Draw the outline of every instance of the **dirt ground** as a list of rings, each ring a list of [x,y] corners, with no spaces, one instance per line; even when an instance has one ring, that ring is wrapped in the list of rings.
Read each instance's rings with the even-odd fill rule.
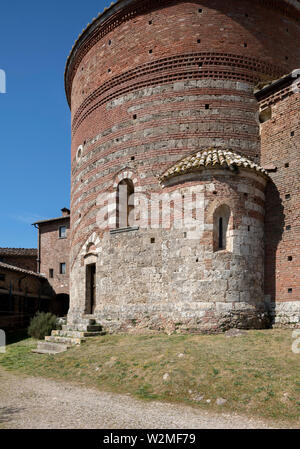
[[[42,378],[25,377],[20,375],[15,375],[0,368],[0,428],[13,429],[150,429],[206,429],[265,428],[280,427],[263,421],[226,413],[214,414],[186,406],[159,402],[148,402],[137,400],[127,395],[121,395],[103,392],[69,383],[50,380]]]

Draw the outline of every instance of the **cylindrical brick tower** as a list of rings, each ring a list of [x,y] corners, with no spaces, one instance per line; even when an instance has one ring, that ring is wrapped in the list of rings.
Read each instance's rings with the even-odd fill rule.
[[[159,329],[173,328],[211,330],[237,325],[246,327],[264,325],[263,308],[263,240],[264,192],[267,176],[260,166],[260,143],[257,101],[252,90],[257,83],[276,79],[300,65],[300,8],[298,1],[238,0],[201,0],[197,1],[147,0],[121,0],[108,8],[85,29],[76,42],[68,59],[65,75],[66,92],[72,115],[71,254],[71,292],[69,322],[79,321],[91,314],[114,329],[139,324]],[[108,194],[117,195],[120,183],[125,183],[135,193],[144,193],[148,199],[154,193],[177,191],[191,197],[198,192],[202,194],[203,224],[201,238],[188,241],[186,230],[128,227],[121,230],[113,213],[106,228],[99,226],[99,205],[106,204]],[[178,161],[196,153],[197,162],[188,160],[176,166]],[[109,204],[108,213],[114,208]]]

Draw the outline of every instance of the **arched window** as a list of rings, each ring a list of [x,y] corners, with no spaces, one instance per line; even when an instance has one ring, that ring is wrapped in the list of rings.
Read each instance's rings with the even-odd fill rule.
[[[132,225],[130,222],[130,217],[132,217],[132,212],[134,208],[134,201],[133,197],[134,193],[134,186],[132,180],[128,179],[123,179],[119,184],[117,190],[117,205],[116,210],[117,214],[116,219],[116,228],[124,228],[128,227]]]
[[[230,221],[231,213],[230,208],[226,205],[220,205],[214,213],[213,237],[214,239],[214,251],[218,251],[225,250],[231,251],[230,226]]]

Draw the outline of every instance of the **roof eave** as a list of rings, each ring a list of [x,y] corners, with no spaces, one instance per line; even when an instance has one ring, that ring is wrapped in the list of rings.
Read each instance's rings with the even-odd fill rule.
[[[17,272],[40,278],[42,279],[46,279],[46,276],[42,274],[38,273],[28,270],[23,269],[19,267],[13,266],[15,265],[11,265],[1,262],[0,263],[0,269],[3,269],[9,271]]]
[[[252,168],[248,167],[240,166],[236,166],[238,170],[236,172],[232,171],[229,167],[225,167],[220,165],[218,165],[211,166],[206,166],[200,167],[196,169],[185,171],[178,173],[165,177],[161,177],[160,176],[159,181],[162,186],[166,184],[170,181],[181,176],[191,174],[200,173],[206,170],[225,170],[233,174],[235,173],[238,174],[240,169],[257,175],[262,177],[267,180],[269,180],[269,175],[259,170],[256,170]]]
[[[258,101],[260,101],[265,98],[283,88],[286,87],[294,82],[298,77],[297,74],[295,77],[294,72],[292,72],[284,77],[283,77],[264,87],[258,91],[254,93],[255,96]]]
[[[45,224],[49,222],[52,222],[61,220],[70,219],[70,215],[66,215],[64,216],[58,217],[50,219],[42,220],[38,221],[34,223],[32,223],[32,225],[36,225]]]

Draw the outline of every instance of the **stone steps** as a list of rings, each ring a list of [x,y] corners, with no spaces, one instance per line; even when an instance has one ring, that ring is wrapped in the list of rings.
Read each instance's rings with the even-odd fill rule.
[[[90,324],[96,324],[96,321],[94,317],[92,316],[94,315],[90,315],[86,314],[82,316],[81,320],[84,321],[88,322]]]
[[[100,331],[90,332],[92,331],[86,331],[66,330],[56,330],[52,332],[51,336],[64,337],[78,338],[102,336],[106,334],[106,332]]]
[[[61,353],[67,351],[67,350],[70,346],[65,344],[49,342],[45,341],[39,341],[36,349],[32,350],[32,352],[36,353],[45,354],[49,354],[49,355]]]
[[[87,340],[85,338],[81,338],[67,337],[56,336],[50,335],[52,336],[46,336],[45,339],[46,342],[56,343],[60,343],[72,346],[73,345],[79,345]]]
[[[72,325],[64,324],[61,330],[56,330],[52,331],[51,336],[46,336],[44,341],[38,343],[38,347],[33,352],[44,354],[55,354],[66,351],[69,347],[80,345],[92,337],[102,336],[106,334],[101,325],[96,323],[96,320],[87,315],[85,315],[79,322]]]
[[[87,332],[101,332],[103,331],[103,327],[100,325],[88,325],[87,328]]]
[[[103,330],[102,326],[97,324],[98,325],[82,325],[78,326],[70,325],[63,325],[62,327],[62,331],[67,332],[71,331],[88,332],[102,332]]]

